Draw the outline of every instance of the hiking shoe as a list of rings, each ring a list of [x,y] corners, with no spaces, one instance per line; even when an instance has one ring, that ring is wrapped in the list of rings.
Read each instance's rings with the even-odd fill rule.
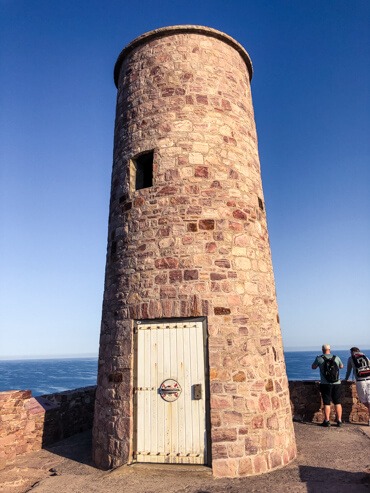
[[[320,426],[325,427],[330,427],[330,421],[328,421],[324,420]]]
[[[342,421],[338,420],[337,423],[337,427],[342,427],[342,423],[343,425]]]

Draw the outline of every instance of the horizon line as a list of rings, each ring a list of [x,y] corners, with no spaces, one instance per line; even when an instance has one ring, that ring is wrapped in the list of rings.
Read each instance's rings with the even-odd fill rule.
[[[24,360],[47,359],[67,359],[90,358],[98,358],[98,352],[91,352],[89,353],[73,353],[65,354],[67,353],[57,354],[47,354],[25,355],[0,355],[0,360]],[[292,352],[315,351],[321,349],[321,345],[312,345],[308,346],[283,346],[283,351],[288,352]],[[346,345],[339,345],[335,346],[331,345],[332,350],[349,350],[350,346]],[[370,349],[364,345],[359,345],[366,350]]]
[[[18,360],[23,359],[21,360],[32,359],[66,359],[89,358],[98,358],[98,352],[94,353],[73,353],[65,354],[67,353],[57,354],[47,354],[25,355],[0,355],[0,360]]]

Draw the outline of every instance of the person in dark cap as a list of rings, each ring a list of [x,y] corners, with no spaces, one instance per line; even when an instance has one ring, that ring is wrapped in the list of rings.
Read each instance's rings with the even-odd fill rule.
[[[350,350],[351,355],[348,359],[345,380],[348,380],[352,371],[355,378],[358,397],[361,402],[366,406],[369,412],[369,418],[368,423],[370,427],[370,362],[368,357],[363,353],[362,353],[358,347],[352,347]]]

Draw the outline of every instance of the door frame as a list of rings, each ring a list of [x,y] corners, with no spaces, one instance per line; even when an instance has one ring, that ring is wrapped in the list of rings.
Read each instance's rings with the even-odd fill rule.
[[[202,322],[203,338],[204,376],[205,386],[204,392],[205,398],[205,431],[206,435],[205,444],[205,459],[204,466],[211,466],[212,462],[211,447],[211,431],[210,408],[210,396],[209,363],[208,332],[207,317],[179,317],[156,319],[146,319],[134,320],[133,337],[133,387],[132,396],[133,424],[132,445],[130,454],[131,458],[130,463],[138,463],[134,455],[136,448],[136,435],[137,417],[138,409],[135,388],[137,387],[138,367],[138,325],[142,324],[156,324],[198,322]],[[170,465],[182,465],[180,464],[167,464]]]

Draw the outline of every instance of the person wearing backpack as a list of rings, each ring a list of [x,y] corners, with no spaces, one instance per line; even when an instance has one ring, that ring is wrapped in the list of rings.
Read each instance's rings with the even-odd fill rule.
[[[341,393],[341,382],[339,378],[339,369],[343,369],[343,363],[339,357],[330,353],[330,344],[324,344],[322,347],[322,354],[317,356],[312,365],[312,369],[320,368],[320,391],[324,405],[324,420],[321,426],[330,427],[330,405],[332,401],[335,406],[337,425],[338,427],[342,426],[342,416]]]
[[[368,408],[369,414],[369,427],[370,425],[370,362],[368,357],[363,353],[362,353],[358,347],[353,347],[350,349],[351,355],[348,359],[345,380],[348,380],[352,371],[355,378],[356,384],[357,393],[360,401]]]

